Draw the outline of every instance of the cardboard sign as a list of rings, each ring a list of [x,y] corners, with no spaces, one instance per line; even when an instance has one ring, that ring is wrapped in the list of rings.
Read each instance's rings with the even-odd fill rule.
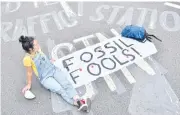
[[[114,72],[139,60],[156,53],[157,51],[153,43],[147,41],[144,43],[142,43],[132,39],[126,38],[119,36],[117,36],[110,39],[106,40],[102,42],[78,51],[63,57],[59,59],[55,62],[55,65],[65,72],[67,72],[67,76],[70,81],[73,85],[74,87],[78,87],[89,83],[95,80],[100,77],[110,74]]]

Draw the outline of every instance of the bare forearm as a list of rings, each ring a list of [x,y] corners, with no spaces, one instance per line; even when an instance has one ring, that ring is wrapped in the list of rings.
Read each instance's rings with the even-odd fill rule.
[[[27,73],[27,85],[30,85],[31,87],[32,79],[32,73]]]
[[[23,95],[26,91],[31,89],[31,85],[32,77],[32,72],[30,71],[31,72],[27,72],[27,84],[22,90]],[[29,70],[31,70],[30,68]]]

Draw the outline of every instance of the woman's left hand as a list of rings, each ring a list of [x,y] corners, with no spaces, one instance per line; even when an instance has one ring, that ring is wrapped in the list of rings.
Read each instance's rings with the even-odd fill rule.
[[[27,84],[29,85],[26,85],[22,90],[22,92],[24,95],[26,91],[31,89],[31,85]]]

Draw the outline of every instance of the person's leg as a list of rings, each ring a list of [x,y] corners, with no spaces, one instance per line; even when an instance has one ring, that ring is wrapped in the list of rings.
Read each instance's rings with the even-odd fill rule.
[[[67,78],[67,75],[69,75],[57,68],[55,72],[53,78],[54,76],[54,78],[66,91],[66,92],[69,96],[71,98],[76,99],[74,100],[80,99],[76,90]]]
[[[40,83],[47,89],[53,92],[60,94],[64,100],[68,102],[69,104],[74,105],[74,101],[73,98],[69,98],[69,97],[66,92],[58,82],[52,77],[49,77],[47,78]]]
[[[66,92],[69,96],[69,98],[73,98],[76,105],[78,105],[79,110],[84,109],[82,110],[87,110],[87,104],[85,100],[80,98],[78,95],[77,91],[76,90],[68,79],[67,78],[68,76],[69,75],[57,68],[54,74],[54,79],[55,77],[56,81],[60,83],[63,88],[64,88]]]

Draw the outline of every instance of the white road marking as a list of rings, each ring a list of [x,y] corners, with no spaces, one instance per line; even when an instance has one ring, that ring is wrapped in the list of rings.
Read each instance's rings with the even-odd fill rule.
[[[76,14],[74,13],[70,7],[65,1],[61,1],[60,3],[64,10],[66,14],[69,18],[74,17],[76,17]]]
[[[146,61],[142,59],[142,60],[134,62],[139,66],[139,67],[145,71],[150,75],[155,75],[156,73],[155,72],[151,67]]]
[[[83,16],[83,2],[81,1],[79,2],[78,3],[78,16]]]
[[[132,75],[126,67],[125,67],[121,69],[122,72],[126,78],[130,83],[131,84],[135,83],[136,81]]]
[[[165,2],[164,5],[169,6],[175,8],[180,9],[180,5],[174,4],[175,3]]]

